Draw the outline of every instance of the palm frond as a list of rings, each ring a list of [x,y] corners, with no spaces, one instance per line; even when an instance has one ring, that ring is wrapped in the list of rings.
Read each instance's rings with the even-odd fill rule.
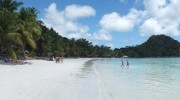
[[[33,36],[30,32],[25,30],[24,33],[24,38],[33,38]]]
[[[37,22],[28,22],[25,27],[26,27],[27,31],[28,31],[34,35],[35,36],[41,36],[42,33],[41,28]]]
[[[36,43],[32,38],[28,38],[27,40],[29,45],[33,48],[31,49],[36,49]]]
[[[17,59],[16,53],[15,52],[13,48],[12,47],[8,47],[10,48],[7,48],[7,52],[9,56],[13,59]]]
[[[24,3],[20,2],[19,2],[11,0],[0,0],[0,10],[7,11],[11,11],[12,12],[16,10],[18,10],[16,9]]]
[[[17,45],[21,47],[23,47],[23,43],[21,38],[22,38],[20,34],[18,33],[7,33],[4,38],[5,38],[6,41],[11,43],[12,44]]]
[[[14,31],[19,33],[22,34],[23,34],[24,30],[25,32],[25,28],[23,24],[23,23],[17,23],[14,28]]]
[[[42,32],[40,28],[39,27],[35,27],[31,29],[33,30],[32,31],[33,35],[40,36],[41,36]]]

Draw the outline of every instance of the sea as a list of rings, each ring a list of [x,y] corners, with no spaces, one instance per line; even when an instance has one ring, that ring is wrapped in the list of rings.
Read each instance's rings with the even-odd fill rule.
[[[84,65],[79,71],[76,75],[76,80],[75,78],[74,82],[76,85],[76,89],[75,87],[77,97],[76,100],[180,100],[180,58],[104,58],[100,59],[94,59],[87,62]],[[124,64],[124,66],[122,66],[122,60]],[[127,65],[127,60],[129,63],[129,65]]]

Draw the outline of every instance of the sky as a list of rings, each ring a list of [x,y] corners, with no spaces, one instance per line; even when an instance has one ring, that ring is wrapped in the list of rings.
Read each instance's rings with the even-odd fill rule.
[[[162,34],[170,36],[176,40],[180,41],[180,0],[17,0],[15,1],[23,2],[25,7],[34,7],[40,12],[38,15],[38,19],[42,20],[47,27],[50,28],[52,27],[59,35],[69,38],[76,38],[74,39],[84,38],[91,42],[95,45],[104,45],[109,46],[113,48],[119,48],[128,46],[132,46],[139,45],[146,41],[150,36]]]

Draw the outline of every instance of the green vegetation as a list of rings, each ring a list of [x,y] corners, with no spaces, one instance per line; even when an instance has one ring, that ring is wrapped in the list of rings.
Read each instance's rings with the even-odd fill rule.
[[[76,40],[72,38],[73,39],[69,39],[65,37],[60,36],[60,35],[51,28],[52,29],[49,29],[45,26],[42,25],[42,36],[37,42],[38,47],[37,51],[37,55],[42,56],[58,56],[75,57],[107,57],[111,55],[112,51],[110,48],[111,47],[103,46],[104,45],[100,46],[97,45],[93,46],[91,42],[90,42],[85,39],[80,39]]]
[[[147,41],[140,45],[134,46],[128,46],[124,48],[115,48],[113,51],[110,47],[102,46],[104,45],[100,46],[97,45],[93,46],[91,42],[90,42],[85,39],[77,39],[79,40],[72,39],[68,39],[64,37],[62,37],[56,32],[51,28],[51,29],[46,28],[48,27],[42,26],[42,36],[43,38],[39,40],[38,45],[39,46],[38,53],[39,56],[48,56],[48,55],[72,57],[121,57],[124,55],[126,55],[130,57],[179,57],[180,55],[180,43],[177,41],[168,36],[162,35],[154,35],[150,37]]]
[[[41,30],[39,22],[36,18],[37,10],[34,8],[26,8],[22,7],[19,12],[16,12],[17,8],[23,4],[22,2],[18,2],[11,0],[0,0],[0,50],[1,54],[7,54],[13,58],[13,59],[17,59],[17,54],[23,54],[26,48],[36,49],[36,43],[35,41],[37,37],[41,35]]]
[[[25,7],[18,8],[24,4],[21,2],[17,2],[13,0],[0,0],[0,54],[8,54],[11,58],[16,59],[17,59],[17,55],[24,55],[25,50],[29,51],[29,56],[55,56],[78,57],[121,57],[124,55],[126,55],[130,57],[163,57],[180,56],[180,43],[177,41],[167,36],[163,35],[152,36],[144,43],[140,45],[132,47],[118,48],[116,48],[113,50],[109,47],[101,45],[102,46],[96,45],[91,45],[93,44],[85,39],[79,39],[77,40],[73,39],[69,39],[65,37],[60,36],[53,28],[50,29],[45,26],[42,21],[37,20],[37,16],[38,12],[39,11],[32,7],[25,8]]]
[[[162,35],[154,35],[150,37],[147,41],[140,45],[133,47],[128,47],[119,49],[119,53],[122,54],[132,57],[179,57],[180,55],[180,43],[177,41],[168,36]]]

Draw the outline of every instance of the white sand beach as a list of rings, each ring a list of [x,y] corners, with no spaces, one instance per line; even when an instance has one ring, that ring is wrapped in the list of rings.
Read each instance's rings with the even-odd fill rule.
[[[78,84],[77,77],[78,73],[83,66],[85,62],[86,62],[91,59],[87,58],[81,58],[79,59],[64,59],[64,63],[62,64],[58,64],[54,61],[36,60],[31,60],[27,62],[32,62],[32,64],[16,65],[6,65],[0,64],[0,100],[90,100],[95,97],[90,97],[93,95],[93,91],[95,92],[93,96],[98,95],[94,90],[96,89],[97,90],[95,86],[89,86],[96,83],[92,82],[91,82],[82,87],[82,84]],[[88,95],[89,90],[90,91],[91,91],[92,95]],[[88,90],[84,93],[84,87]],[[79,91],[85,95],[79,94],[78,90]],[[82,80],[81,83],[83,83]],[[89,85],[88,87],[86,86]]]

